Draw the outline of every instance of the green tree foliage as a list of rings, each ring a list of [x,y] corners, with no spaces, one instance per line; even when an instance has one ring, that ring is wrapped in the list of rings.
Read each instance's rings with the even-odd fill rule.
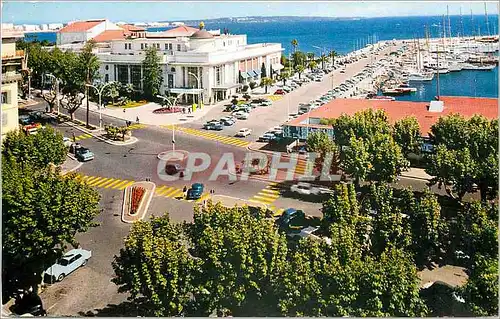
[[[274,80],[268,77],[262,77],[261,80],[260,85],[265,87],[265,94],[269,93],[268,92],[268,87],[274,84]]]
[[[416,118],[412,116],[413,117],[407,117],[397,121],[394,125],[393,137],[397,144],[401,147],[403,153],[407,158],[410,153],[418,155],[420,154],[422,140],[421,142],[420,126]]]
[[[293,64],[296,69],[300,66],[304,67],[306,64],[307,57],[306,54],[300,51],[295,51],[297,52],[292,53],[292,56]]]
[[[20,163],[31,162],[36,168],[45,168],[50,164],[59,165],[63,163],[66,157],[67,151],[63,143],[63,138],[62,134],[49,127],[38,130],[38,134],[32,135],[27,135],[20,131],[9,132],[3,142],[2,156],[11,159]]]
[[[338,145],[349,145],[350,138],[353,136],[366,140],[370,140],[372,136],[376,135],[377,133],[382,134],[391,134],[391,127],[388,121],[387,114],[382,110],[375,111],[372,109],[368,109],[356,113],[352,116],[344,114],[342,115],[333,122],[335,140]]]
[[[309,67],[311,71],[316,68],[317,68],[318,65],[316,61],[309,61],[308,63],[308,67]]]
[[[282,79],[283,83],[284,86],[286,84],[286,80],[291,76],[290,72],[284,70],[280,72],[280,78]]]
[[[162,69],[160,65],[160,58],[158,55],[158,50],[154,47],[148,47],[146,51],[145,57],[142,64],[144,72],[143,75],[143,82],[144,92],[148,98],[153,99],[160,91],[161,86],[163,81]]]
[[[462,207],[457,213],[456,223],[452,224],[453,228],[453,233],[452,238],[455,244],[456,249],[462,251],[472,258],[477,255],[481,255],[487,258],[498,258],[498,207],[488,204],[476,201],[471,203],[463,203]]]
[[[74,120],[74,115],[77,109],[82,105],[85,98],[85,95],[78,90],[74,90],[64,94],[63,98],[61,100],[61,106],[69,113],[72,120]]]
[[[59,258],[65,250],[68,243],[77,248],[75,235],[80,232],[84,232],[95,225],[92,221],[99,212],[99,195],[94,189],[76,180],[74,175],[61,176],[59,172],[37,167],[31,162],[18,162],[15,158],[2,157],[2,206],[3,264],[2,271],[3,275],[4,291],[7,295],[16,289],[22,289],[27,290],[30,286],[36,288],[41,281],[41,273]]]
[[[498,258],[486,258],[482,256],[478,256],[469,276],[467,283],[460,291],[464,298],[466,307],[478,316],[498,316],[499,313],[498,308],[498,279]]]
[[[467,120],[458,114],[442,117],[431,128],[431,141],[436,146],[434,151],[429,157],[430,166],[426,169],[428,174],[437,177],[430,182],[434,184],[438,183],[451,184],[453,188],[454,193],[449,192],[451,196],[461,198],[468,192],[473,192],[473,184],[477,185],[483,201],[495,197],[498,193],[498,120],[488,120],[481,116],[475,116]]]
[[[353,316],[357,315],[410,316],[424,315],[426,310],[418,294],[418,278],[409,256],[400,250],[385,251],[378,257],[365,256],[359,252],[361,248],[355,229],[348,220],[358,220],[347,216],[339,221],[343,231],[336,231],[331,245],[321,240],[308,239],[287,245],[284,236],[279,233],[272,220],[265,219],[263,213],[251,214],[247,208],[227,208],[209,203],[205,209],[195,210],[193,222],[180,225],[171,224],[167,216],[135,224],[125,242],[125,246],[113,264],[117,277],[113,280],[120,285],[120,291],[132,293],[130,299],[145,306],[153,311],[144,314],[162,315],[205,316],[211,315],[254,316]],[[352,196],[353,187],[338,190]]]
[[[370,141],[368,149],[371,158],[367,178],[372,181],[385,182],[394,182],[401,173],[409,167],[409,162],[405,159],[400,147],[395,142],[391,135],[378,133],[373,135]]]
[[[329,50],[328,57],[331,58],[332,62],[332,65],[335,65],[335,57],[339,55],[338,54],[336,51],[332,50],[330,52]]]
[[[85,88],[86,96],[86,104],[87,108],[86,113],[86,126],[89,127],[89,117],[90,113],[89,104],[89,89],[87,85],[91,85],[96,78],[98,77],[99,73],[100,62],[96,55],[92,52],[96,48],[96,44],[94,40],[89,40],[84,46],[82,51],[78,57],[78,64],[80,71],[83,76],[83,79],[86,86]]]
[[[299,79],[301,79],[301,74],[304,72],[305,68],[303,65],[297,65],[295,68],[295,70],[298,74],[299,75]]]
[[[261,69],[261,75],[260,73],[261,78],[266,78],[267,76],[267,70],[264,62],[262,62]]]
[[[366,144],[362,138],[351,137],[349,144],[344,151],[343,154],[340,165],[344,172],[350,175],[354,180],[356,185],[359,186],[361,181],[364,181],[372,167],[370,160],[369,148]]]

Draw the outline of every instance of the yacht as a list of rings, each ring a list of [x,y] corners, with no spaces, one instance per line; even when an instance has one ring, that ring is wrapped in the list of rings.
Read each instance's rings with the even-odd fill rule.
[[[458,62],[449,62],[448,64],[448,68],[449,72],[454,72],[463,70],[462,69],[462,64]]]
[[[430,72],[413,72],[408,75],[408,81],[431,81],[434,77],[434,73]]]
[[[461,65],[463,70],[471,70],[484,71],[488,71],[493,69],[497,66],[493,65],[478,65],[467,63],[462,63]]]

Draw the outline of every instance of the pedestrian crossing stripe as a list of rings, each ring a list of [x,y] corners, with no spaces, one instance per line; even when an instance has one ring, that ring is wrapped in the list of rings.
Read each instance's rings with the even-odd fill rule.
[[[203,202],[203,201],[208,199],[209,196],[210,198],[210,194],[208,193],[206,193],[202,195],[199,199],[194,202],[198,203]]]
[[[281,208],[278,208],[272,205],[267,208],[267,209],[273,212],[273,216],[276,217],[278,217],[282,215],[285,209]]]
[[[77,136],[75,136],[74,140],[76,141],[85,139],[93,137],[92,135],[87,133],[88,134],[84,134]]]
[[[205,138],[211,140],[217,141],[224,144],[232,145],[245,148],[252,143],[248,142],[250,141],[245,141],[235,137],[225,136],[220,135],[213,133],[185,127],[179,126],[175,126],[175,130],[188,134]],[[161,127],[168,128],[166,129],[172,130],[174,126],[172,125],[162,125]]]
[[[272,95],[268,97],[269,99],[273,101],[277,101],[283,99],[283,95]]]
[[[271,204],[277,200],[280,196],[280,188],[276,185],[278,184],[274,182],[272,183],[271,183],[251,198],[248,200],[251,202],[268,205]]]
[[[310,165],[309,161],[305,161],[299,160],[297,163],[295,171],[296,174],[300,174],[303,175],[306,171],[309,165]]]

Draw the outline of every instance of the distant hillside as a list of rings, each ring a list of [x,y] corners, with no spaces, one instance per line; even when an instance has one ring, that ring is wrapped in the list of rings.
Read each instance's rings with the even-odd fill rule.
[[[286,16],[272,16],[268,17],[258,16],[253,16],[249,17],[241,17],[223,18],[209,19],[187,20],[182,21],[187,25],[197,25],[202,21],[206,23],[239,23],[237,22],[246,23],[252,23],[275,22],[289,22],[312,21],[321,21],[344,20],[357,20],[363,18],[354,17],[346,18],[324,17]],[[163,22],[167,22],[171,23],[180,20],[170,20],[166,21],[160,21]]]

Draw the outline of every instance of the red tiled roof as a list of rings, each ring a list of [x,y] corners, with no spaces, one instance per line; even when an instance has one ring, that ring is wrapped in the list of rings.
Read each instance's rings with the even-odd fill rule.
[[[199,30],[199,28],[196,28],[188,26],[179,26],[179,27],[162,32],[163,35],[168,36],[176,37],[177,36],[190,36],[195,32]]]
[[[133,25],[127,24],[123,24],[125,25],[121,25],[120,27],[127,31],[132,32],[139,32],[144,31],[147,29]]]
[[[99,34],[95,37],[92,39],[96,42],[108,42],[112,40],[116,40],[123,39],[129,34],[127,31],[123,30],[108,30]]]
[[[82,32],[87,31],[105,21],[106,20],[90,20],[88,21],[79,21],[69,24],[58,31],[58,32],[62,33],[69,32]]]
[[[312,111],[308,114],[304,114],[291,121],[288,125],[301,126],[305,126],[305,124],[299,124],[310,118],[338,118],[343,114],[352,115],[360,111],[370,108],[377,110],[381,109],[385,111],[390,122],[393,123],[403,118],[410,116],[415,116],[420,124],[420,129],[423,136],[427,136],[431,127],[440,117],[458,113],[467,118],[477,115],[482,115],[487,118],[492,119],[498,118],[498,100],[493,98],[452,97],[440,97],[440,101],[444,101],[444,108],[442,112],[429,112],[428,109],[430,102],[392,101],[360,99],[336,99]],[[311,126],[322,127],[318,125],[308,125]]]

